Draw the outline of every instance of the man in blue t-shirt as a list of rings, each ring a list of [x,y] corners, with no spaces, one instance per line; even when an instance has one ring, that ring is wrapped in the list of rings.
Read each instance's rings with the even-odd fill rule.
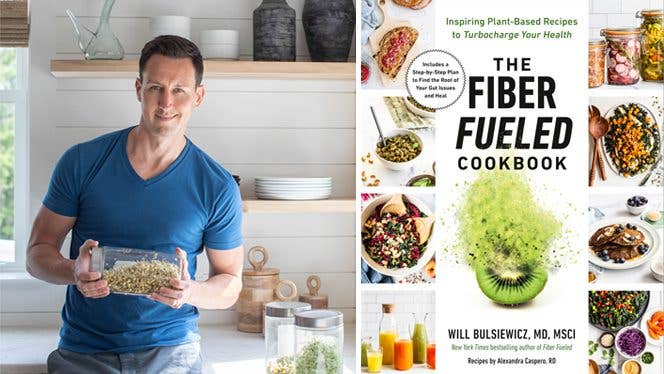
[[[30,274],[49,283],[68,285],[62,315],[59,346],[48,358],[49,373],[158,372],[200,372],[202,367],[197,322],[198,308],[223,309],[233,306],[240,292],[243,256],[241,227],[242,211],[239,189],[231,175],[184,136],[192,110],[201,104],[205,91],[202,85],[203,63],[199,49],[189,40],[175,36],[160,36],[144,45],[139,62],[139,75],[135,83],[136,94],[142,109],[139,125],[108,134],[74,146],[65,152],[55,167],[46,196],[34,222],[27,251],[26,267]],[[171,279],[169,285],[146,297],[112,293],[99,272],[90,272],[91,249],[98,246],[128,247],[177,254],[183,264],[183,279]],[[207,280],[195,280],[196,258],[204,249],[209,261],[210,274]],[[60,248],[70,229],[72,233],[69,259],[60,255]]]

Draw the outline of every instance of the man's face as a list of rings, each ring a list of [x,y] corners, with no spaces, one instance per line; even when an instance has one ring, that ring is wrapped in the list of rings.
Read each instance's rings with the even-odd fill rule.
[[[141,122],[149,132],[161,135],[166,135],[184,131],[194,108],[199,106],[204,96],[205,90],[202,86],[195,87],[195,68],[189,58],[173,58],[155,54],[148,59],[143,72],[143,82],[137,79],[135,84],[137,97],[142,104],[142,117]]]

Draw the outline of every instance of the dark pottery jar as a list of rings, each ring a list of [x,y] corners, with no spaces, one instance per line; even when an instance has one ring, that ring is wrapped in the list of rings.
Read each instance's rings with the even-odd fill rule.
[[[288,5],[285,0],[263,0],[260,6],[253,11],[253,55],[255,61],[295,61],[296,57],[296,45],[295,10]]]
[[[337,62],[346,62],[351,48],[355,26],[355,7],[352,0],[305,0],[303,11],[302,20],[310,56],[312,61]]]

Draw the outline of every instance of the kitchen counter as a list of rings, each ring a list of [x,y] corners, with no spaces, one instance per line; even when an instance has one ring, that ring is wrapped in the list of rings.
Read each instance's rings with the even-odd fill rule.
[[[201,325],[200,329],[202,340],[202,352],[204,363],[204,373],[257,373],[264,372],[264,344],[263,337],[259,334],[244,333],[237,331],[234,325]],[[21,373],[46,373],[46,359],[49,353],[57,346],[59,328],[55,326],[47,327],[3,327],[0,336],[0,372],[4,374]],[[355,324],[346,324],[344,334],[344,373],[355,373]]]
[[[390,373],[406,373],[410,374],[425,373],[434,373],[436,369],[428,369],[426,364],[415,364],[410,370],[404,371],[400,371],[392,368],[392,365],[383,366],[381,374]],[[362,373],[368,373],[367,368],[362,368]]]

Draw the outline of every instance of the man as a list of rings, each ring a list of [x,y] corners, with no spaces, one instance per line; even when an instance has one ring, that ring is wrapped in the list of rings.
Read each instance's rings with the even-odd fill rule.
[[[203,65],[200,51],[191,41],[175,36],[160,36],[144,45],[139,62],[139,75],[135,83],[136,95],[143,108],[139,124],[72,147],[61,157],[53,173],[47,194],[34,222],[28,246],[26,268],[31,275],[50,283],[68,285],[62,316],[59,347],[48,357],[48,369],[50,373],[163,372],[200,372],[202,367],[197,322],[198,308],[221,309],[233,306],[240,292],[243,255],[241,229],[241,200],[238,188],[231,175],[184,136],[192,110],[201,104],[206,90],[202,85]],[[137,248],[177,254],[184,264],[183,279],[171,279],[170,285],[146,297],[109,293],[109,287],[99,272],[89,272],[91,249],[98,245]],[[196,257],[204,248],[210,264],[210,277],[204,281],[195,281]],[[60,247],[70,229],[72,233],[69,260],[60,254]]]

